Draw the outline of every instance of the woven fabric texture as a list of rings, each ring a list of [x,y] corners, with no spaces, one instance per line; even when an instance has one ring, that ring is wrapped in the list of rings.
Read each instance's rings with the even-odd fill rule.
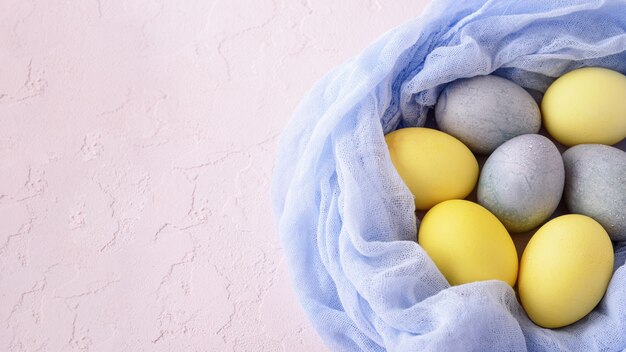
[[[603,300],[589,315],[572,325],[558,329],[544,329],[532,323],[521,308],[512,289],[504,283],[495,280],[450,287],[432,261],[416,242],[417,222],[412,196],[391,164],[383,135],[398,128],[423,125],[439,94],[448,82],[461,78],[493,73],[515,81],[538,99],[552,81],[567,71],[584,66],[602,66],[626,73],[626,1],[564,1],[524,0],[472,1],[434,0],[423,15],[387,33],[356,57],[337,67],[318,82],[298,107],[280,139],[272,190],[273,208],[294,288],[312,323],[332,351],[620,351],[626,349],[626,243],[615,243],[615,272]]]

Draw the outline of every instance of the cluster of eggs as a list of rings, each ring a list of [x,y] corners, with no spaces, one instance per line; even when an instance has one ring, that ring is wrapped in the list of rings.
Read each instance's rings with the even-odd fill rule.
[[[545,93],[540,108],[528,92],[511,81],[492,75],[459,80],[451,83],[442,92],[434,109],[438,130],[420,127],[399,129],[386,135],[391,161],[414,197],[416,210],[428,210],[419,226],[418,241],[452,286],[480,280],[499,279],[517,287],[521,303],[530,318],[540,326],[554,328],[568,325],[584,317],[598,304],[607,289],[613,270],[613,241],[626,241],[626,152],[611,146],[626,138],[626,76],[614,71],[595,67],[574,70],[555,80]],[[520,262],[510,234],[537,229],[524,250]],[[562,198],[571,213],[548,220],[554,214]],[[542,122],[549,136],[568,149],[562,154],[551,139],[539,134]],[[476,155],[489,156],[480,170]],[[476,188],[476,202],[464,200]]]

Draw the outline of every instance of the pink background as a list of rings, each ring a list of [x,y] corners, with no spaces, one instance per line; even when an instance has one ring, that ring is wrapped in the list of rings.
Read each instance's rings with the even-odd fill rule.
[[[427,0],[358,0],[160,1],[130,0],[56,1],[0,0],[0,351],[319,351],[325,348],[303,314],[292,291],[269,203],[269,189],[277,139],[295,106],[317,79],[331,68],[359,52],[382,33],[420,13]]]

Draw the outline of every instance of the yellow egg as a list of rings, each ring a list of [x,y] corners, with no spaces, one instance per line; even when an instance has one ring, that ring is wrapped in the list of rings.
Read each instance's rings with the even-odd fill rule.
[[[463,199],[472,191],[477,181],[478,175],[478,163],[471,151],[459,140],[445,133],[433,129],[416,127],[400,129],[390,133],[385,136],[392,162],[399,174],[414,196],[416,209],[425,210],[440,202],[451,199]]]
[[[599,303],[605,292],[612,274],[614,255],[611,241],[607,233],[599,223],[586,215],[570,214],[555,218],[542,226],[530,240],[522,256],[518,284],[520,300],[529,317],[538,325],[548,328],[555,328],[565,326],[575,322],[587,315]]]
[[[603,68],[595,67],[589,67],[575,70],[567,73],[556,80],[549,87],[545,93],[541,106],[544,125],[550,135],[562,144],[569,146],[580,144],[603,144],[612,145],[626,138],[626,77],[618,72]]]
[[[451,285],[457,285],[476,281],[496,279],[504,281],[512,286],[515,284],[518,271],[518,259],[515,246],[509,234],[502,223],[491,213],[485,208],[475,203],[464,200],[449,200],[435,206],[427,212],[420,225],[418,237],[418,242],[431,258]]]

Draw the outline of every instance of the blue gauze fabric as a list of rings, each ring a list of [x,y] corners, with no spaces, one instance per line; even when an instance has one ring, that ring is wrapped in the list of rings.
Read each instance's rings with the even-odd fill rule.
[[[320,80],[301,103],[280,139],[272,186],[272,201],[279,232],[294,288],[305,311],[327,346],[334,351],[618,351],[626,348],[626,244],[615,243],[615,271],[605,296],[593,312],[574,324],[560,329],[544,329],[533,324],[520,306],[511,287],[500,281],[487,281],[451,287],[416,241],[417,224],[412,196],[396,172],[389,158],[383,135],[398,128],[423,125],[439,94],[446,84],[457,79],[493,73],[515,81],[538,98],[555,78],[570,70],[585,66],[602,66],[626,73],[626,1],[562,1],[540,0],[469,1],[435,0],[420,17],[388,32],[358,56],[344,63]]]

